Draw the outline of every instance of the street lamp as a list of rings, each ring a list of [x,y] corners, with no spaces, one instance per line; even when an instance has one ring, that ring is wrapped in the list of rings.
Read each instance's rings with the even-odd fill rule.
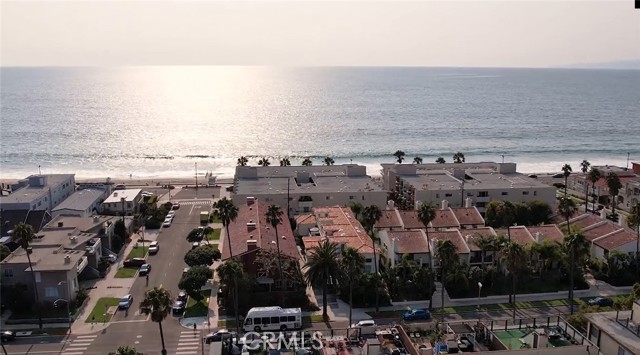
[[[71,333],[72,323],[70,309],[70,295],[69,286],[67,281],[59,281],[58,286],[62,285],[66,285],[66,289],[67,299],[59,299],[54,302],[54,306],[57,306],[57,303],[60,301],[66,302],[66,308],[69,327],[69,336]]]
[[[482,286],[483,286],[481,282],[478,282],[477,284],[479,289],[478,296],[478,300],[477,309],[479,312],[480,308],[480,304],[481,292]]]

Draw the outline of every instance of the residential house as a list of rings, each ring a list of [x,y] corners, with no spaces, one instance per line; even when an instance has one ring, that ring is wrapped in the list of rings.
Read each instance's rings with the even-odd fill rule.
[[[45,226],[45,230],[53,230],[57,228],[75,228],[80,232],[96,234],[101,240],[104,255],[119,252],[113,248],[112,239],[114,235],[116,222],[122,220],[122,217],[112,216],[102,216],[81,217],[75,216],[57,216]],[[127,236],[133,233],[133,217],[125,217],[124,222]]]
[[[312,232],[318,232],[316,216],[312,213],[308,213],[306,214],[302,214],[295,217],[296,222],[296,226],[295,235],[300,237],[308,235]]]
[[[122,214],[131,215],[137,213],[140,205],[143,201],[142,189],[127,189],[123,190],[115,190],[108,198],[103,201],[102,206],[103,214],[122,215]]]
[[[460,230],[461,233],[470,250],[469,264],[480,266],[482,265],[483,257],[482,253],[483,249],[479,246],[480,242],[479,243],[480,238],[495,238],[498,236],[492,227],[481,227],[479,228]],[[494,264],[498,255],[497,249],[491,247],[491,250],[485,250],[484,263],[487,264]]]
[[[276,236],[274,227],[267,221],[266,215],[269,205],[253,198],[246,198],[244,204],[238,205],[238,215],[235,220],[230,223],[229,228],[231,241],[230,245],[225,237],[222,252],[222,261],[227,260],[232,256],[240,259],[245,271],[250,275],[256,278],[258,283],[267,286],[281,289],[280,280],[277,273],[273,268],[277,263],[277,257],[274,256],[277,251],[277,245],[279,245],[283,269],[292,270],[299,270],[299,262],[300,256],[290,224],[284,216],[282,223],[277,228],[278,236]],[[290,278],[285,278],[285,289],[290,289],[296,287],[295,281]]]
[[[515,227],[496,229],[495,231],[498,235],[502,235],[512,242],[516,243],[520,245],[526,249],[529,249],[536,241],[530,232],[528,227],[523,226],[513,226]]]
[[[623,167],[611,166],[592,166],[597,169],[602,173],[602,178],[595,183],[595,193],[598,198],[598,203],[605,204],[611,203],[611,199],[606,178],[611,173],[615,174],[619,177],[622,187],[618,192],[616,206],[623,210],[629,211],[631,207],[640,201],[640,164],[633,162],[631,170]],[[590,197],[593,193],[593,185],[588,179],[588,174],[580,174],[571,174],[568,182],[568,188],[581,192],[586,191],[588,185]]]
[[[12,251],[14,250],[19,246],[13,242],[13,231],[18,223],[24,223],[31,226],[34,233],[37,233],[51,218],[50,214],[44,210],[9,210],[9,211],[0,211],[0,244],[6,245]]]
[[[77,190],[56,207],[52,209],[52,216],[55,217],[61,215],[70,215],[82,217],[88,217],[92,215],[97,214],[101,211],[101,205],[106,197],[106,191],[98,189],[87,188],[89,189]]]
[[[419,265],[431,265],[431,259],[430,250],[424,230],[405,230],[403,231],[381,231],[379,235],[383,249],[386,253],[386,258],[389,260],[392,267],[400,262],[403,256],[407,257],[415,262]]]
[[[49,174],[47,175],[33,175],[21,180],[16,184],[12,186],[13,192],[7,196],[0,196],[0,209],[5,211],[12,210],[43,210],[49,213],[59,204],[73,193],[75,189],[75,174]]]
[[[635,355],[640,354],[640,300],[635,300],[630,311],[619,311],[592,313],[584,314],[589,322],[587,335],[590,341],[597,345],[600,349],[600,354],[607,355]]]
[[[469,247],[462,236],[459,230],[448,230],[444,231],[430,232],[429,235],[431,244],[429,249],[433,251],[434,257],[434,265],[436,268],[439,267],[438,256],[438,243],[441,242],[448,241],[452,242],[460,259],[461,263],[469,263],[470,259],[470,254],[471,252]]]
[[[618,223],[590,214],[582,214],[571,219],[569,222],[573,228],[579,228],[580,231],[591,244],[591,256],[595,258],[601,258],[605,257],[611,252],[615,250],[624,253],[635,254],[636,248],[637,235],[632,230],[627,228],[624,224],[624,217]],[[567,222],[563,222],[559,224],[561,228],[565,226]]]

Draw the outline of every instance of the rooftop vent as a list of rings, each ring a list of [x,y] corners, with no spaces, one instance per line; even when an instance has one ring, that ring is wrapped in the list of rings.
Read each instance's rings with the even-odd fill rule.
[[[247,222],[247,230],[250,231],[255,230],[256,228],[256,223],[253,223],[251,220],[248,224]]]
[[[62,228],[64,225],[63,221],[61,220],[57,222],[59,223],[57,224],[59,228]]]
[[[64,259],[64,263],[67,264],[69,264],[71,261],[71,259],[69,255],[65,255]]]

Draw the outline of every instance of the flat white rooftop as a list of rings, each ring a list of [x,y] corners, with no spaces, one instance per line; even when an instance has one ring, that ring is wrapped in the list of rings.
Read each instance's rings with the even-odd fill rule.
[[[103,203],[116,203],[121,202],[121,199],[124,198],[126,202],[133,202],[136,197],[142,192],[142,189],[127,189],[125,190],[118,190],[113,192]]]

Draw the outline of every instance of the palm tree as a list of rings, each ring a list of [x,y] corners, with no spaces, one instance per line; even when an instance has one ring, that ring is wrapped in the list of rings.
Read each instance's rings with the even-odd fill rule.
[[[474,238],[474,243],[480,248],[481,252],[481,260],[483,275],[486,268],[485,262],[486,258],[486,254],[488,250],[495,251],[495,246],[496,238],[493,236],[486,236],[481,234],[477,234],[475,240]]]
[[[400,164],[404,161],[405,157],[405,152],[400,150],[398,150],[393,154],[396,158],[396,161]]]
[[[571,229],[570,228],[570,219],[577,210],[575,203],[571,198],[567,197],[561,198],[558,206],[558,210],[560,214],[565,218],[567,226],[567,233],[570,233]]]
[[[580,255],[584,255],[585,248],[589,254],[589,241],[580,233],[571,233],[566,236],[564,241],[565,247],[570,259],[569,263],[570,275],[570,285],[568,295],[569,298],[570,314],[573,314],[574,283],[575,265]]]
[[[270,166],[271,163],[267,157],[263,157],[258,161],[258,165],[265,167]]]
[[[547,239],[540,243],[534,242],[531,247],[531,252],[537,254],[538,258],[539,270],[541,276],[543,272],[547,268],[547,264],[551,261],[560,259],[561,252],[559,243],[555,241],[551,241]]]
[[[283,276],[284,277],[282,266],[281,256],[279,242],[280,238],[278,234],[278,225],[282,223],[282,217],[283,213],[280,207],[276,205],[270,205],[267,210],[266,215],[267,222],[273,226],[275,233],[278,262],[279,273],[281,288],[283,292],[285,287]]]
[[[329,166],[334,165],[335,162],[333,158],[326,156],[328,157],[325,157],[323,162],[325,163],[323,164]]]
[[[312,160],[308,157],[307,157],[302,161],[302,165],[305,166],[312,166]]]
[[[338,261],[338,245],[325,240],[321,245],[313,249],[310,254],[305,265],[306,269],[304,273],[304,278],[306,283],[313,286],[322,286],[323,310],[323,318],[328,321],[327,306],[327,288],[329,280],[336,279],[341,273],[340,265]]]
[[[438,157],[435,162],[439,164],[445,164],[446,162],[446,160],[442,157]]]
[[[428,245],[430,249],[431,247],[428,225],[435,219],[436,207],[430,202],[422,202],[418,210],[418,218],[424,226]],[[432,306],[433,292],[429,299],[429,309],[432,310]],[[433,269],[433,261],[431,256],[430,259],[430,268]]]
[[[612,215],[614,216],[616,215],[615,210],[617,199],[618,192],[622,188],[622,184],[617,174],[610,172],[606,178],[610,196],[612,197]]]
[[[237,218],[239,209],[234,205],[233,201],[223,196],[223,198],[214,203],[213,206],[215,208],[214,215],[218,217],[221,221],[225,229],[226,234],[227,238],[227,242],[229,247],[229,257],[233,259],[231,240],[229,230],[229,225]]]
[[[23,248],[26,254],[32,278],[34,292],[35,296],[36,306],[38,316],[39,328],[41,331],[43,327],[41,311],[39,305],[39,295],[36,282],[35,273],[33,270],[32,262],[30,258],[30,251],[29,246],[32,241],[34,237],[34,233],[31,225],[23,223],[18,223],[15,228],[13,234],[13,241],[15,242]]]
[[[290,166],[291,164],[290,159],[287,157],[283,157],[285,158],[280,159],[279,165],[282,166]]]
[[[503,201],[499,208],[499,213],[502,217],[502,225],[506,226],[507,228],[508,241],[511,241],[510,228],[514,223],[516,218],[516,210],[515,206],[512,202],[508,201]]]
[[[245,156],[241,156],[241,157],[237,159],[237,165],[240,166],[246,166],[248,162],[248,160]]]
[[[631,229],[635,228],[637,233],[636,250],[636,271],[637,275],[640,275],[640,201],[631,208],[629,216],[627,218],[627,224]]]
[[[570,175],[572,171],[572,169],[570,165],[569,164],[565,164],[561,169],[562,170],[565,181],[564,191],[565,197],[567,194],[567,188],[568,178]]]
[[[501,258],[504,264],[511,275],[513,300],[512,302],[513,310],[513,318],[515,321],[516,313],[516,281],[517,275],[522,269],[524,267],[523,260],[526,260],[526,254],[524,248],[519,244],[512,242],[507,242],[506,246],[505,246],[501,252]]]
[[[593,204],[593,208],[595,212],[596,197],[596,193],[595,186],[596,183],[602,176],[601,172],[596,168],[592,168],[589,173],[587,178],[592,184]]]
[[[457,254],[456,246],[449,240],[439,240],[437,243],[437,256],[439,263],[441,274],[441,322],[444,322],[444,298],[445,300],[444,294],[445,288],[446,272],[452,269],[456,264],[459,260]]]
[[[581,161],[581,170],[582,172],[585,176],[585,212],[589,211],[588,210],[588,188],[587,177],[587,173],[591,164],[586,160]]]
[[[219,278],[228,288],[232,289],[234,298],[234,310],[236,322],[236,330],[239,334],[240,319],[239,321],[238,296],[239,291],[238,284],[238,280],[243,278],[244,271],[242,265],[235,259],[229,259],[218,267],[216,270],[219,276]],[[233,285],[230,283],[233,282]]]
[[[146,291],[143,299],[140,304],[141,311],[145,314],[151,314],[151,320],[158,323],[159,327],[162,345],[162,350],[163,354],[166,353],[166,350],[162,325],[162,321],[171,313],[172,302],[172,298],[169,292],[163,288],[159,287],[154,287],[154,288]]]
[[[417,156],[415,157],[414,158],[413,163],[417,165],[419,165],[423,163],[423,159],[421,157]]]
[[[364,258],[355,248],[347,247],[342,253],[342,258],[340,266],[343,271],[343,275],[346,279],[349,284],[349,325],[352,325],[353,290],[354,278],[364,272],[365,262]]]
[[[376,296],[375,298],[376,312],[380,311],[379,310],[379,277],[378,262],[376,242],[378,238],[376,236],[374,228],[375,224],[381,217],[382,213],[379,207],[375,205],[370,205],[365,208],[362,213],[362,217],[364,226],[372,240],[372,243],[374,258],[375,280],[376,284]]]
[[[349,201],[348,206],[353,213],[357,220],[361,221],[362,217],[362,213],[364,209],[363,205],[360,203],[356,201]]]
[[[454,163],[464,163],[465,161],[465,157],[463,153],[459,152],[458,152],[453,155],[453,159]]]

